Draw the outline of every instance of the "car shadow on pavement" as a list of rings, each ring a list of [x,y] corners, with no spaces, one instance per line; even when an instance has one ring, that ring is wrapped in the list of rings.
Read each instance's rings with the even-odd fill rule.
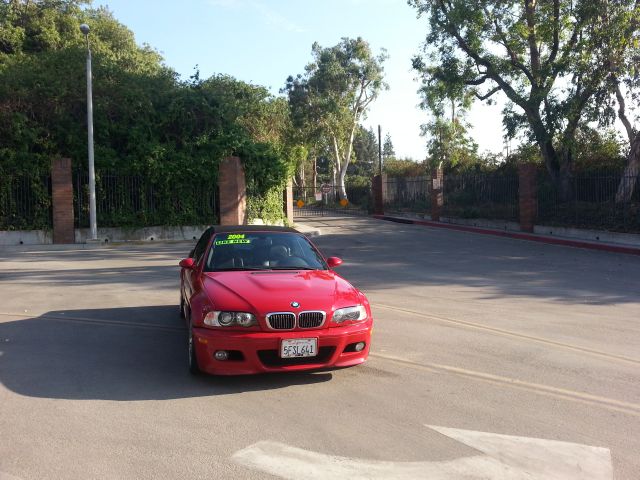
[[[0,382],[8,389],[24,396],[61,399],[97,399],[122,401],[155,400],[236,394],[241,392],[278,389],[300,384],[312,384],[332,380],[331,372],[272,374],[233,377],[191,376],[187,370],[186,331],[175,305],[119,308],[52,311],[38,317],[0,323]]]

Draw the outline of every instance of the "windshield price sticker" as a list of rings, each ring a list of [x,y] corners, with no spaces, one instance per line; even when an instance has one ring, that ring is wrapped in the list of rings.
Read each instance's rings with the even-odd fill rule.
[[[243,244],[250,244],[251,240],[245,238],[245,234],[228,234],[226,239],[220,240],[216,240],[215,243],[216,247],[218,245]]]

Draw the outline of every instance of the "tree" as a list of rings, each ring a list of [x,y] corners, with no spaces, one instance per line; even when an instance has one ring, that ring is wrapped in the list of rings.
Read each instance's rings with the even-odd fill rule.
[[[459,167],[468,166],[479,161],[477,150],[477,145],[467,134],[466,125],[458,119],[451,121],[442,117],[437,117],[421,127],[421,135],[426,136],[428,140],[427,144],[429,156],[429,164],[431,168],[443,167],[447,172]]]
[[[302,107],[305,117],[315,122],[332,150],[338,193],[341,199],[346,199],[345,178],[352,157],[354,140],[359,121],[365,116],[369,106],[386,86],[383,80],[383,69],[382,65],[387,57],[384,51],[379,56],[374,56],[367,42],[360,38],[355,39],[343,38],[339,44],[325,49],[315,42],[312,48],[313,62],[305,67],[305,76],[289,77],[286,88],[290,101]]]
[[[161,56],[149,46],[136,44],[133,32],[116,20],[107,8],[86,8],[86,2],[71,0],[0,0],[0,188],[13,172],[37,175],[49,170],[52,157],[71,157],[77,169],[86,167],[86,81],[85,72],[86,42],[78,27],[82,23],[89,23],[93,65],[93,87],[96,165],[98,174],[105,171],[142,175],[151,181],[158,197],[178,195],[180,209],[193,219],[200,200],[195,197],[194,181],[215,185],[220,160],[230,154],[240,154],[244,162],[254,210],[282,216],[282,188],[292,172],[292,167],[305,153],[294,144],[288,102],[283,98],[274,98],[265,87],[248,84],[223,74],[202,80],[197,71],[189,80],[183,81],[163,63]],[[162,221],[181,221],[163,217]]]
[[[383,170],[389,177],[417,177],[426,175],[427,171],[426,170],[427,165],[425,163],[417,162],[415,160],[408,158],[402,159],[390,158],[384,162]]]
[[[385,137],[385,139],[383,143],[382,153],[383,157],[385,160],[395,156],[395,153],[392,141],[390,136],[391,135],[387,133]]]
[[[605,172],[608,174],[613,171],[618,171],[625,165],[624,151],[624,142],[619,133],[612,129],[608,129],[604,130],[595,126],[581,125],[576,134],[575,161],[576,169],[581,172]]]
[[[86,157],[86,83],[84,69],[86,46],[78,25],[84,22],[91,26],[91,44],[94,57],[94,103],[96,135],[96,161],[99,166],[122,162],[126,164],[143,162],[148,152],[141,149],[150,144],[156,130],[150,126],[150,120],[164,102],[165,94],[176,86],[175,73],[161,64],[161,56],[148,47],[137,47],[132,32],[116,21],[107,9],[81,10],[81,1],[47,0],[24,2],[15,0],[1,3],[0,16],[1,31],[13,31],[11,42],[0,41],[0,128],[4,135],[0,152],[0,162],[4,168],[16,170],[48,169],[51,156],[66,155],[77,161]]]
[[[450,57],[445,58],[445,63],[432,66],[426,65],[421,57],[417,57],[412,60],[413,68],[422,75],[420,88],[418,92],[422,99],[420,107],[431,114],[432,118],[425,124],[421,125],[421,135],[427,138],[427,144],[430,168],[443,167],[448,171],[460,165],[473,163],[477,158],[477,146],[467,134],[468,125],[465,121],[466,114],[472,103],[473,92],[459,81],[461,66],[458,59]],[[451,71],[456,74],[451,77]]]
[[[318,177],[318,159],[326,149],[326,142],[323,134],[322,123],[322,113],[319,104],[312,104],[307,80],[300,74],[294,77],[288,76],[285,86],[280,93],[287,93],[288,99],[290,120],[293,128],[292,134],[300,144],[305,146],[307,153],[306,158],[297,165],[297,182],[300,187],[304,188],[306,184],[307,170],[311,166],[311,180],[314,192],[317,191]]]
[[[356,159],[349,164],[348,174],[363,177],[372,177],[377,168],[378,160],[378,144],[377,137],[372,128],[366,129],[359,125],[356,131],[353,148]]]
[[[638,177],[640,177],[640,129],[631,123],[626,110],[626,104],[619,85],[616,78],[612,74],[612,81],[614,84],[616,98],[618,102],[618,115],[624,126],[628,141],[628,147],[627,164],[625,168],[616,193],[616,202],[621,203],[628,202],[633,196]],[[638,101],[638,96],[634,94],[634,100]]]
[[[638,0],[522,0],[409,0],[409,4],[416,8],[419,14],[429,16],[431,30],[426,40],[428,61],[423,62],[424,67],[436,68],[439,75],[483,101],[488,101],[498,92],[503,93],[512,104],[504,113],[504,122],[509,136],[523,131],[537,143],[548,172],[565,200],[571,196],[571,175],[575,134],[588,104],[609,74],[612,52],[616,57],[629,49],[637,26],[628,19],[637,16]]]
[[[620,203],[628,202],[633,196],[638,177],[640,177],[640,129],[637,125],[640,120],[640,113],[637,107],[640,96],[640,74],[637,66],[640,59],[640,45],[637,28],[640,23],[640,11],[637,7],[635,16],[629,16],[628,22],[635,27],[628,27],[622,31],[634,30],[635,34],[632,44],[632,48],[621,51],[611,50],[609,59],[610,67],[610,73],[605,83],[594,97],[591,106],[592,112],[597,112],[598,123],[602,126],[610,126],[618,119],[622,125],[626,135],[628,151],[626,165],[616,193],[616,201]]]

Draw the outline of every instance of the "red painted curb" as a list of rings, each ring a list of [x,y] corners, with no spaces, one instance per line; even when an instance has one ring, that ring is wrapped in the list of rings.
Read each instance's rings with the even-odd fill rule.
[[[533,234],[513,232],[476,227],[444,223],[425,220],[416,220],[407,218],[373,214],[372,217],[381,220],[440,228],[489,235],[505,237],[535,242],[567,246],[595,250],[636,255],[640,255],[640,248],[622,246],[607,244],[598,244],[584,241],[550,237]]]

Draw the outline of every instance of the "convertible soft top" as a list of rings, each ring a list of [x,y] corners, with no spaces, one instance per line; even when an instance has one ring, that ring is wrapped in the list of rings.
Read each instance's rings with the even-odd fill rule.
[[[215,225],[208,228],[206,232],[215,233],[232,233],[255,232],[280,232],[301,233],[292,228],[280,226],[260,225]]]

